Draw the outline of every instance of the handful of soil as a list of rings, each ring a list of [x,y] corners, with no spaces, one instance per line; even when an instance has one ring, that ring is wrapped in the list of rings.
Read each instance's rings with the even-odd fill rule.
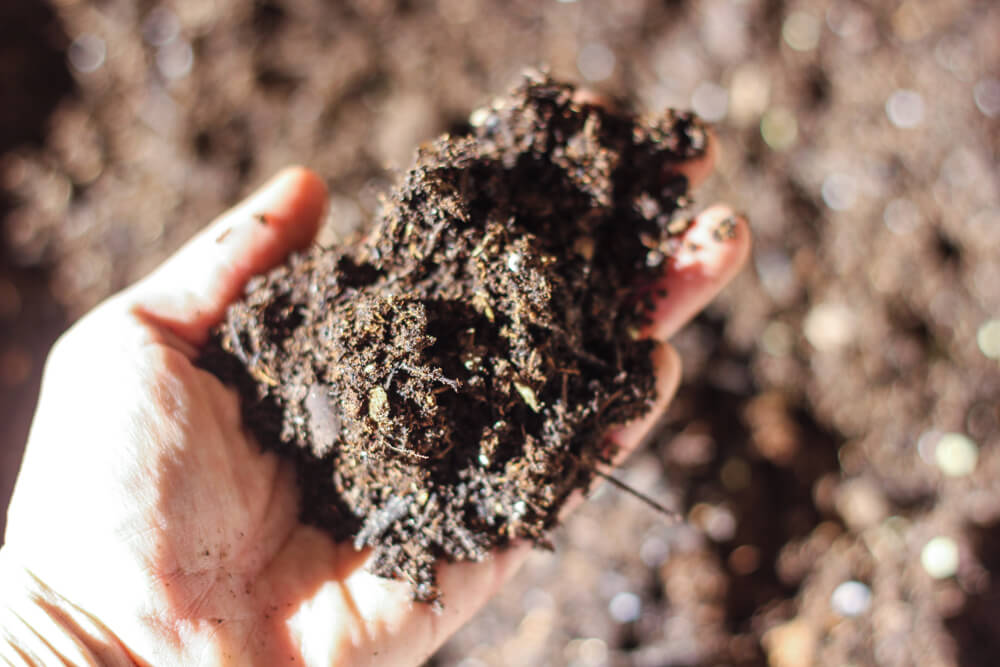
[[[595,468],[612,457],[612,446],[600,436],[611,425],[642,415],[655,397],[650,342],[638,338],[650,304],[652,286],[688,223],[674,215],[686,203],[687,181],[671,168],[705,151],[705,130],[692,115],[673,113],[634,116],[584,102],[572,86],[530,71],[515,89],[475,115],[469,137],[443,136],[419,149],[415,163],[388,196],[366,238],[339,248],[317,248],[292,256],[287,264],[249,282],[244,300],[233,305],[201,358],[202,365],[239,389],[245,422],[262,445],[297,460],[304,519],[361,548],[374,547],[373,572],[411,582],[417,600],[437,599],[433,566],[438,559],[481,560],[491,549],[522,537],[542,543],[570,492],[588,486]]]

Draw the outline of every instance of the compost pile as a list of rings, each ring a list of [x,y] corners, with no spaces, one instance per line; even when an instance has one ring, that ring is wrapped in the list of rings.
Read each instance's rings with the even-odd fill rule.
[[[360,548],[374,546],[373,571],[411,582],[418,600],[436,599],[433,566],[438,559],[481,560],[491,548],[519,537],[541,542],[571,491],[588,486],[596,466],[609,462],[612,446],[599,437],[604,428],[640,415],[655,397],[650,342],[639,337],[658,277],[688,222],[676,214],[686,202],[687,181],[671,167],[704,152],[707,136],[690,114],[631,115],[612,112],[584,101],[573,88],[532,70],[512,93],[475,114],[473,132],[463,137],[444,136],[418,150],[416,162],[390,193],[366,238],[339,248],[314,248],[248,285],[245,299],[231,307],[201,363],[240,389],[245,421],[264,446],[297,458],[306,519]]]

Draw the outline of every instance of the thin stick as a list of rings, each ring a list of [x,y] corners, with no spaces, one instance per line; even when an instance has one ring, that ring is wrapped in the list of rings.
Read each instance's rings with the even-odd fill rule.
[[[684,518],[677,512],[667,508],[656,500],[632,487],[613,476],[607,473],[603,472],[592,466],[586,466],[596,475],[609,482],[620,490],[624,491],[643,502],[669,519],[673,523],[681,522]]]

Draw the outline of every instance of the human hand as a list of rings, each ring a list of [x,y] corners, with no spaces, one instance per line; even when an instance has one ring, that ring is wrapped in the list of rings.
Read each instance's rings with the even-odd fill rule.
[[[281,173],[258,193],[218,219],[150,276],[93,310],[58,341],[47,364],[41,397],[9,514],[5,545],[0,552],[0,657],[23,661],[116,664],[419,664],[502,586],[526,555],[528,546],[509,547],[483,563],[442,564],[438,578],[445,606],[442,614],[412,600],[408,584],[378,578],[363,570],[364,555],[299,522],[298,494],[291,464],[260,448],[241,426],[236,392],[193,364],[199,347],[248,279],[312,241],[327,197],[321,181],[308,170],[292,169]],[[668,295],[658,303],[648,336],[664,341],[706,304],[736,272],[748,253],[750,232],[722,206],[701,213],[662,281]],[[639,443],[664,410],[677,385],[681,368],[676,353],[665,343],[657,349],[658,401],[651,413],[611,434],[625,455]],[[681,168],[696,183],[710,168],[710,155]],[[730,233],[724,237],[714,233],[722,224]]]

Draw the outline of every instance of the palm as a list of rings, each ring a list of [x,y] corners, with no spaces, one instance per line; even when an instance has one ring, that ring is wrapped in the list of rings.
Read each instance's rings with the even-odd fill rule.
[[[213,650],[238,659],[237,664],[273,664],[301,655],[310,664],[355,664],[360,658],[376,654],[389,665],[430,652],[449,623],[424,606],[413,606],[407,586],[379,579],[360,569],[364,557],[347,544],[335,544],[327,535],[298,521],[297,491],[291,464],[263,451],[241,427],[235,392],[184,359],[166,373],[171,380],[182,379],[170,421],[186,424],[179,451],[171,452],[160,487],[166,489],[143,529],[158,531],[171,548],[150,555],[151,582],[163,582],[164,605],[181,625],[215,627]],[[460,594],[456,589],[449,601],[452,619],[465,618],[470,603],[477,607],[494,591],[502,575],[520,553],[514,550],[495,560],[471,566],[449,566],[441,573],[443,586],[457,577],[465,581]],[[470,567],[479,570],[478,584],[471,583],[459,570]],[[168,357],[176,353],[164,347]]]

